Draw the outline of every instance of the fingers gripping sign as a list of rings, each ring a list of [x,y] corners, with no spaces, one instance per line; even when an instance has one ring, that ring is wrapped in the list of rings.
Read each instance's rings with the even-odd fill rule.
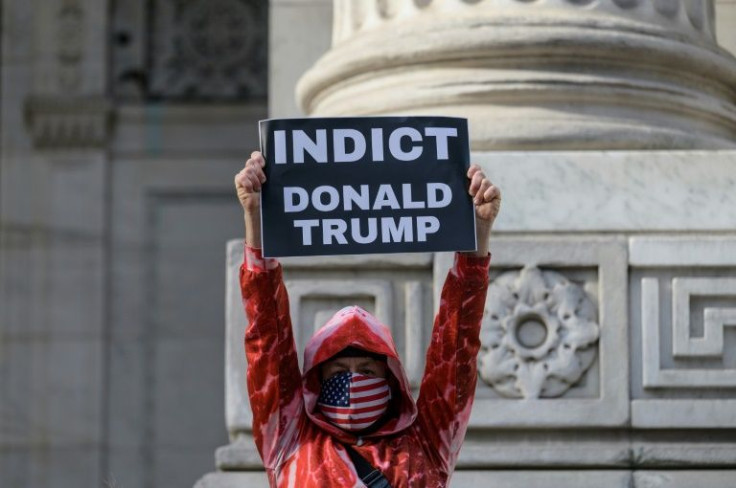
[[[265,161],[260,152],[254,151],[246,162],[244,168],[236,175],[234,180],[237,194],[241,204],[246,211],[250,209],[258,208],[261,188],[266,179],[263,169],[265,165]]]
[[[246,241],[250,247],[261,248],[260,221],[260,194],[262,187],[266,180],[266,176],[263,170],[265,164],[265,160],[259,151],[254,151],[246,162],[243,169],[235,175],[234,182],[238,198],[244,211],[245,224],[246,228]]]
[[[492,225],[499,212],[501,203],[501,192],[485,175],[481,169],[477,164],[472,164],[468,170],[467,175],[470,180],[469,193],[471,195],[476,211],[476,218],[489,224]]]
[[[470,181],[468,192],[472,198],[475,209],[476,229],[476,250],[474,254],[479,257],[486,256],[489,251],[489,240],[492,226],[499,212],[501,203],[501,191],[486,176],[477,164],[473,164],[469,168],[466,174]]]

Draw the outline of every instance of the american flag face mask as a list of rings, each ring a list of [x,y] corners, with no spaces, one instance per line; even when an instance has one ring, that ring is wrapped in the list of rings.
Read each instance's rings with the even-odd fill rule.
[[[318,404],[320,410],[329,421],[342,429],[349,431],[356,431],[364,429],[372,425],[383,416],[387,409],[391,395],[390,388],[386,379],[363,375],[349,371],[335,374],[323,382]]]

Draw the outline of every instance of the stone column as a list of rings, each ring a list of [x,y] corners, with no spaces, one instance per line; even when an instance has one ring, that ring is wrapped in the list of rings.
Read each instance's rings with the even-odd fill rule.
[[[313,115],[443,114],[469,117],[473,149],[641,149],[736,148],[736,60],[715,43],[713,0],[431,0],[358,0],[335,2],[332,48],[301,79],[296,92],[304,112]]]

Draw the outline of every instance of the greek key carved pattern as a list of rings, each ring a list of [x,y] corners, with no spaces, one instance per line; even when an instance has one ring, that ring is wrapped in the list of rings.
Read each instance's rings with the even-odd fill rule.
[[[519,272],[506,272],[495,279],[489,288],[481,333],[481,352],[479,358],[479,371],[481,379],[491,386],[501,395],[512,398],[559,397],[580,380],[595,359],[599,334],[596,305],[583,289],[559,273],[527,266]]]
[[[679,277],[672,280],[672,310],[673,318],[670,326],[672,330],[672,355],[678,359],[690,359],[708,357],[722,357],[725,348],[724,337],[724,328],[736,326],[736,308],[705,307],[703,311],[703,337],[691,337],[690,300],[697,296],[710,298],[723,297],[730,298],[736,296],[736,278],[693,278]],[[659,280],[652,277],[644,277],[642,281],[642,343],[643,381],[645,388],[677,387],[682,388],[736,387],[736,369],[710,369],[694,367],[684,368],[663,368],[661,364],[660,333],[661,324],[659,296],[661,292]]]

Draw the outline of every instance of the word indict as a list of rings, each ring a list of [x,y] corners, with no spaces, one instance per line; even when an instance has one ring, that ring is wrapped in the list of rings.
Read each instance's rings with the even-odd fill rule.
[[[313,139],[305,130],[297,129],[288,131],[284,130],[274,130],[274,164],[286,164],[290,162],[298,164],[304,163],[306,153],[317,163],[326,163],[330,161],[337,163],[365,161],[381,162],[385,161],[384,128],[371,128],[368,135],[360,130],[349,128],[340,129],[330,129],[331,137],[328,137],[328,129],[315,129]],[[392,130],[388,136],[388,153],[395,161],[415,161],[421,157],[427,144],[425,139],[434,138],[435,160],[448,160],[448,138],[458,136],[457,128],[435,127],[424,127],[424,134],[412,127],[399,127]],[[288,157],[288,141],[291,141],[291,162]],[[333,157],[329,158],[330,149]]]

